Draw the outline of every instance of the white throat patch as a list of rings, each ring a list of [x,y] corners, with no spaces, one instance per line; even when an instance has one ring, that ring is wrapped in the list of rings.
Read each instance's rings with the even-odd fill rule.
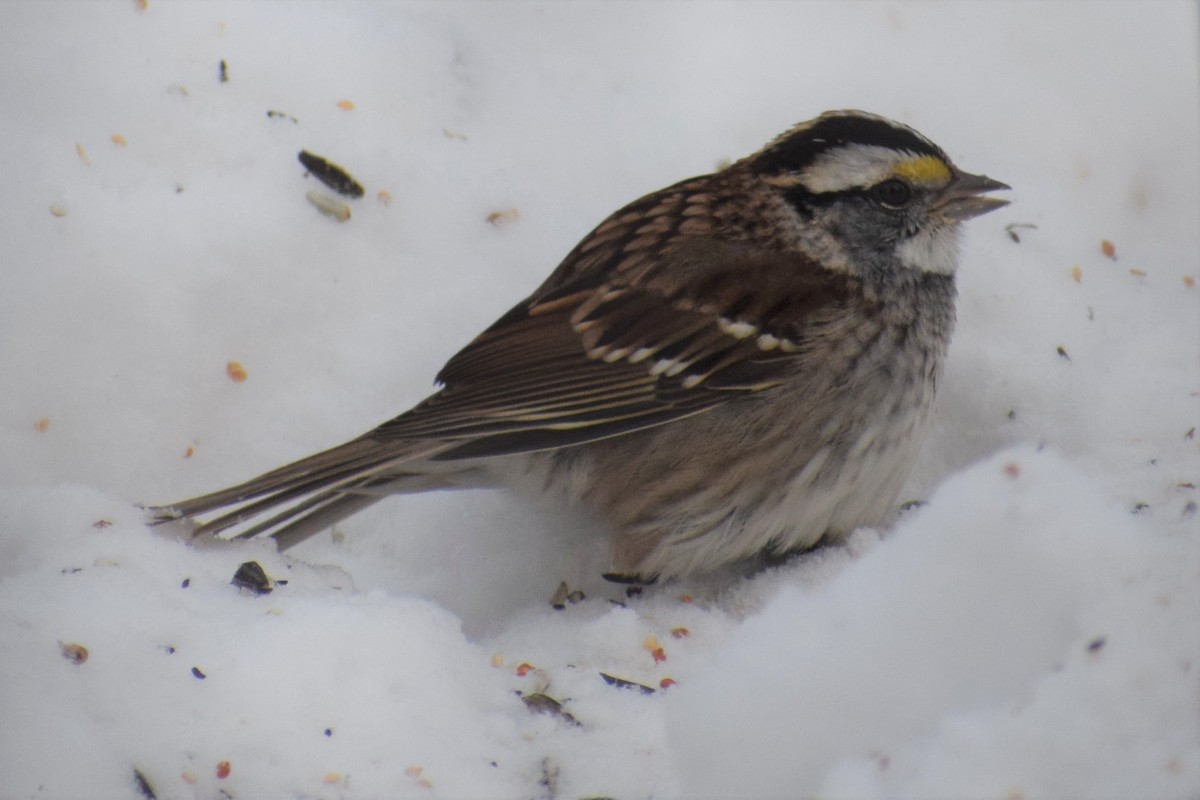
[[[915,235],[901,243],[897,249],[897,255],[905,267],[912,270],[947,275],[954,275],[958,261],[958,223],[927,225]]]

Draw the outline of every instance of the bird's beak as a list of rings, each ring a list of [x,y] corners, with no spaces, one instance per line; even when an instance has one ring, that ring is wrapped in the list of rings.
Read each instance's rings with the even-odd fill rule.
[[[985,196],[984,193],[999,190],[1010,190],[1010,186],[986,176],[959,172],[954,179],[943,191],[937,203],[937,208],[945,217],[958,221],[966,220],[994,210],[1008,204],[1009,200]]]

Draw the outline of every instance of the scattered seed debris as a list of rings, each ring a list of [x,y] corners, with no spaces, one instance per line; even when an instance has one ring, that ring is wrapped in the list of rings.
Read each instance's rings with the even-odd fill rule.
[[[1077,265],[1072,267],[1071,272],[1072,279],[1077,283],[1081,283],[1082,277],[1082,268]]]
[[[1135,504],[1131,512],[1132,514],[1138,514],[1150,507],[1147,503],[1138,501]]]
[[[1196,284],[1195,278],[1189,275],[1183,276],[1183,281],[1186,287],[1193,288]]]
[[[133,771],[134,775],[134,782],[135,786],[142,796],[148,800],[157,800],[157,796],[145,775],[140,770],[135,767]],[[139,4],[139,10],[144,9],[145,5],[143,0]]]
[[[1100,248],[1103,255],[1113,260],[1116,260],[1116,251],[1114,243],[1106,239],[1101,241]]]
[[[87,661],[89,656],[88,650],[85,646],[75,643],[60,643],[61,650],[63,657],[77,665],[81,665]]]
[[[197,667],[193,666],[191,670],[192,675],[199,680],[204,680],[208,676],[204,672]]]
[[[242,383],[248,378],[248,374],[245,368],[239,361],[231,360],[226,364],[226,373],[231,380],[236,383]]]
[[[298,155],[298,160],[310,173],[326,186],[341,195],[354,198],[359,198],[363,196],[364,192],[363,188],[344,168],[306,150],[301,150]]]
[[[1135,277],[1146,277],[1148,273],[1142,269],[1134,268],[1130,268],[1129,271],[1130,274]]]
[[[82,144],[76,144],[76,151],[78,156],[85,166],[90,166],[91,164],[90,160],[86,151]]]
[[[222,59],[219,63],[218,71],[219,83],[227,83],[229,80],[227,64],[226,60]]]
[[[307,200],[322,213],[335,219],[339,222],[345,222],[351,218],[351,209],[347,204],[330,195],[311,189],[306,195]]]
[[[1018,231],[1020,229],[1037,229],[1038,225],[1030,223],[1011,223],[1005,227],[1005,231],[1014,243],[1020,243],[1021,241]]]
[[[487,215],[486,221],[496,227],[502,227],[517,221],[520,216],[519,210],[514,207],[495,211]]]
[[[677,681],[670,677],[665,677],[659,681],[659,687],[664,690],[674,685],[677,685]]]
[[[1015,479],[1019,477],[1021,473],[1021,468],[1019,464],[1015,463],[1008,463],[1003,469],[1005,475],[1012,479]]]
[[[338,101],[336,105],[340,109],[344,111],[351,111],[355,109],[355,105],[352,100],[343,99]]]
[[[531,712],[549,714],[558,717],[573,727],[581,727],[581,723],[564,709],[561,702],[543,693],[539,692],[527,695],[517,693],[525,705]]]
[[[92,527],[96,529],[103,529],[113,526],[113,521],[105,519],[100,519],[93,522]]]
[[[67,216],[67,211],[65,207],[60,204],[57,203],[51,204],[49,208],[50,212],[53,216],[61,218]]]
[[[443,126],[442,131],[445,137],[452,140],[464,141],[468,141],[467,135],[444,127]]]
[[[581,602],[585,599],[585,594],[580,590],[570,590],[566,582],[562,581],[556,590],[551,600],[552,607],[556,610],[565,610],[566,604],[575,604]]]
[[[552,799],[558,797],[558,785],[560,772],[557,763],[550,757],[548,756],[543,758],[541,765],[541,774],[538,783],[544,790],[541,796]]]
[[[128,143],[126,139],[123,135],[118,133],[119,134],[113,134],[110,138],[113,143],[124,148]]]
[[[1057,354],[1068,362],[1070,363],[1072,361],[1069,355],[1063,346],[1059,345],[1056,349]]]
[[[230,582],[234,586],[240,589],[245,589],[257,595],[269,594],[274,588],[271,578],[265,572],[262,566],[257,561],[248,561],[241,564]]]
[[[1098,637],[1090,642],[1087,646],[1088,652],[1095,653],[1102,649],[1106,643],[1106,637]]]
[[[231,766],[229,761],[220,761],[216,767],[216,777],[223,780],[228,777],[231,771]]]
[[[1190,440],[1194,439],[1196,432],[1196,426],[1192,426],[1184,435],[1184,440]]]
[[[385,206],[389,206],[392,201],[392,195],[386,191],[382,190],[377,193],[377,198],[379,202]]]
[[[1181,515],[1181,519],[1186,520],[1196,515],[1197,509],[1197,503],[1194,501],[1188,501],[1183,508]]]
[[[633,681],[621,678],[602,672],[598,675],[609,685],[621,689],[635,689],[639,691],[643,694],[653,694],[656,690],[649,686]]]
[[[181,583],[181,588],[186,589],[190,587],[190,577],[186,577],[188,578],[183,579]]]
[[[289,120],[294,124],[298,124],[298,119],[295,117],[282,111],[276,110],[267,110],[266,115],[269,119],[284,119]]]
[[[37,432],[45,432],[49,430],[51,426],[51,420],[47,417],[42,417],[35,421],[34,428]]]

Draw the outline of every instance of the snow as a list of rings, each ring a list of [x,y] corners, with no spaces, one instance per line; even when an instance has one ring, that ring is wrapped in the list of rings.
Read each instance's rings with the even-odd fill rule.
[[[727,3],[414,4],[9,2],[0,35],[0,138],[6,146],[0,293],[0,797],[139,797],[135,769],[159,798],[360,797],[1195,797],[1200,795],[1200,488],[1200,254],[1200,64],[1194,3],[917,4]],[[654,587],[631,599],[599,579],[605,543],[577,521],[488,492],[412,496],[386,501],[284,556],[264,542],[188,544],[147,526],[135,503],[171,501],[226,485],[356,435],[423,398],[443,361],[537,284],[583,234],[624,201],[753,150],[794,122],[840,106],[864,108],[914,124],[967,168],[1011,183],[1014,205],[970,223],[959,274],[959,318],[935,425],[904,498],[928,501],[883,528],[749,577],[734,572]],[[368,189],[342,224],[307,203],[301,148],[345,165]],[[285,583],[258,597],[228,583],[246,560]],[[588,598],[557,612],[546,602],[563,579]],[[516,693],[554,698],[564,713],[533,713]],[[600,672],[657,689],[653,694],[606,684]],[[67,644],[86,647],[84,663],[63,657]],[[246,366],[244,383],[225,374],[230,360]],[[492,225],[487,215],[510,208],[520,215]]]

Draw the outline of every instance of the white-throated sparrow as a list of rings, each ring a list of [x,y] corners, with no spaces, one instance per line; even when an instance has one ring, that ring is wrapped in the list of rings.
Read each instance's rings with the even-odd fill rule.
[[[614,574],[645,579],[703,571],[756,554],[794,550],[884,519],[892,508],[923,436],[954,321],[956,238],[961,222],[1005,204],[984,194],[1007,185],[958,170],[940,148],[907,126],[859,111],[835,111],[798,125],[755,153],[720,171],[666,187],[618,210],[581,241],[542,285],[452,358],[436,377],[442,388],[408,411],[356,439],[230,488],[154,509],[160,520],[231,509],[197,526],[196,533],[270,534],[289,547],[391,493],[486,485],[554,495],[585,508],[612,527]]]

